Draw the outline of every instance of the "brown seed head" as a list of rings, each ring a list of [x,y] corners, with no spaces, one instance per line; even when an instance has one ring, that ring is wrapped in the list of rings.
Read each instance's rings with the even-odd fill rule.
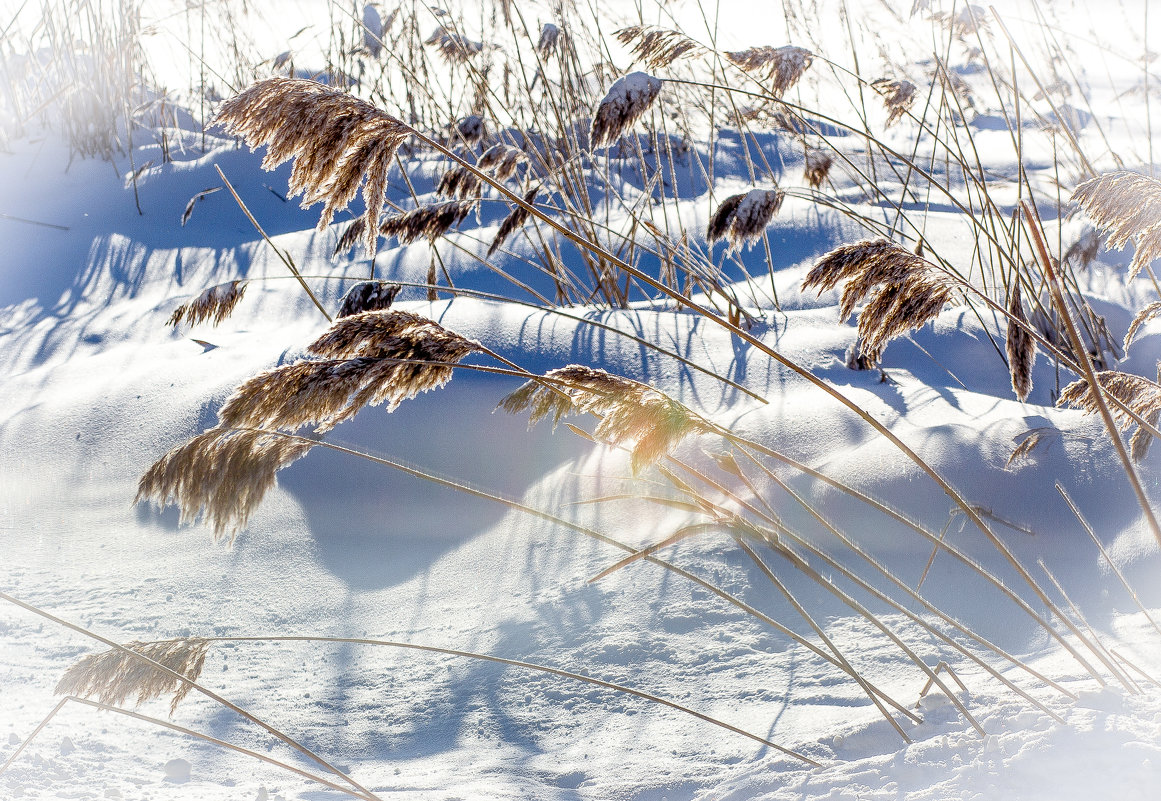
[[[1108,247],[1121,251],[1131,240],[1135,246],[1135,253],[1130,266],[1129,277],[1133,278],[1152,261],[1161,256],[1161,181],[1139,174],[1124,171],[1104,174],[1080,184],[1071,199],[1083,208],[1098,227],[1108,232]]]
[[[359,282],[349,290],[345,296],[337,317],[342,318],[366,311],[376,311],[388,309],[402,289],[401,285],[375,281]]]
[[[1097,372],[1096,376],[1102,390],[1119,401],[1155,427],[1161,418],[1161,384],[1134,374],[1110,370]],[[1090,385],[1086,379],[1079,379],[1063,389],[1057,402],[1058,406],[1072,406],[1091,414],[1099,412],[1099,405]],[[1133,417],[1118,407],[1109,405],[1109,409],[1115,422],[1125,431],[1138,426],[1130,441],[1132,459],[1139,462],[1145,458],[1153,435],[1137,424]]]
[[[1036,351],[1036,343],[1027,327],[1028,322],[1022,306],[1020,285],[1017,280],[1010,294],[1008,310],[1010,315],[1007,327],[1006,350],[1010,371],[1012,387],[1017,397],[1022,401],[1026,400],[1032,389],[1031,373]]]
[[[605,97],[601,100],[593,117],[590,135],[590,146],[594,149],[612,144],[632,125],[638,120],[659,95],[662,84],[660,80],[643,72],[634,72],[624,76],[613,83]]]
[[[503,244],[511,234],[523,226],[531,215],[523,206],[513,206],[512,210],[503,220],[487,252],[487,256],[491,257]],[[537,186],[528,190],[523,198],[526,203],[533,204],[541,187]]]
[[[244,295],[247,285],[244,281],[237,280],[210,287],[190,301],[176,308],[166,323],[175,329],[183,323],[187,323],[192,326],[209,319],[215,326],[231,314]]]
[[[386,218],[380,223],[379,233],[386,237],[396,236],[401,243],[410,244],[422,238],[433,241],[461,223],[476,207],[478,200],[451,200],[420,207],[396,216]]]
[[[813,54],[808,50],[790,44],[781,47],[761,46],[725,54],[727,59],[744,70],[761,72],[765,73],[770,83],[770,88],[775,97],[780,97],[799,80],[804,72],[812,64]]]
[[[916,86],[911,82],[904,80],[893,80],[884,78],[873,81],[871,85],[883,97],[884,103],[888,111],[886,126],[889,127],[896,123],[913,105],[916,94]]]
[[[728,197],[719,207],[711,218],[707,227],[707,241],[711,243],[722,238],[728,238],[731,253],[738,250],[745,244],[751,244],[760,238],[774,215],[782,205],[785,194],[778,190],[755,189],[748,192]]]
[[[482,51],[484,46],[481,42],[471,40],[458,33],[448,30],[441,26],[433,32],[423,44],[433,46],[449,64],[465,63]]]
[[[806,152],[804,173],[804,177],[812,188],[817,189],[826,181],[834,161],[833,157],[830,152],[819,149],[811,149]]]
[[[701,46],[679,31],[650,26],[632,26],[614,32],[615,37],[624,45],[631,48],[636,58],[642,61],[651,69],[660,69],[668,66],[678,59],[690,57],[704,51]]]
[[[119,649],[111,649],[104,652],[83,657],[69,668],[53,690],[55,694],[94,699],[104,704],[120,706],[132,696],[136,696],[135,705],[173,692],[170,708],[171,716],[192,686]],[[129,642],[125,647],[166,667],[195,682],[200,676],[210,641],[199,638],[183,638],[156,642]]]

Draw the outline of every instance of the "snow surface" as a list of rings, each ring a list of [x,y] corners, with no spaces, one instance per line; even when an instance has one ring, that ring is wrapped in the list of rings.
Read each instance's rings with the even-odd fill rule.
[[[1074,701],[1000,659],[990,662],[1064,721],[1059,722],[961,658],[900,613],[876,609],[930,667],[949,660],[967,689],[956,693],[987,734],[981,738],[947,698],[872,626],[801,575],[785,580],[867,677],[922,716],[903,743],[854,682],[833,665],[694,582],[641,561],[595,584],[587,581],[624,554],[575,531],[321,447],[286,470],[233,547],[213,543],[204,528],[177,526],[177,512],[132,505],[139,475],[167,449],[213,424],[219,404],[247,376],[295,358],[327,325],[225,191],[205,196],[181,227],[186,202],[227,175],[278,246],[293,255],[329,307],[369,268],[364,259],[328,259],[341,227],[315,232],[316,214],[283,201],[289,166],[267,175],[232,140],[175,132],[174,162],[162,163],[156,143],[138,145],[140,216],[125,182],[129,164],[74,160],[53,132],[41,131],[0,156],[0,591],[120,642],[190,636],[302,635],[389,640],[470,651],[559,668],[656,694],[813,758],[820,769],[670,708],[562,677],[460,657],[349,643],[223,642],[212,646],[200,682],[304,743],[386,799],[470,799],[1151,799],[1161,786],[1161,687],[1161,639],[1124,591],[1055,488],[1065,487],[1149,609],[1161,608],[1158,552],[1098,420],[1050,405],[1056,368],[1040,354],[1030,401],[1016,402],[988,336],[1002,337],[1002,323],[951,306],[931,325],[887,346],[881,375],[844,367],[855,329],[837,318],[837,292],[819,298],[796,289],[817,254],[863,235],[852,223],[791,196],[770,226],[781,312],[769,309],[767,275],[738,290],[758,319],[752,333],[826,380],[905,440],[996,522],[996,533],[1030,567],[1042,559],[1102,641],[1134,664],[1127,687],[1102,670],[1103,686],[1000,594],[939,555],[924,583],[925,596],[1077,696]],[[798,458],[928,524],[1013,586],[1020,580],[915,467],[845,408],[700,318],[660,303],[619,311],[573,307],[568,316],[469,297],[431,302],[406,289],[396,305],[428,316],[536,372],[579,361],[651,383],[739,433]],[[626,456],[492,410],[515,382],[462,370],[448,386],[385,412],[368,408],[327,438],[555,513],[639,548],[682,526],[683,514],[639,500],[583,503],[634,488]],[[329,799],[343,795],[268,764],[154,725],[68,703],[0,777],[0,798]],[[10,604],[0,604],[0,759],[8,759],[57,703],[52,689],[67,666],[102,645]],[[802,475],[785,474],[788,483],[914,587],[932,549],[900,525]],[[726,536],[708,534],[666,549],[661,555],[808,636],[791,607]],[[173,722],[307,769],[318,769],[224,707],[193,694],[178,707]],[[1082,287],[1118,337],[1153,291],[1144,282],[1124,283],[1124,254],[1103,254]],[[235,315],[220,326],[172,332],[164,323],[174,308],[214,283],[253,280]],[[1109,98],[1124,63],[1111,60],[1088,76],[1111,121],[1139,126],[1141,97]],[[765,405],[584,319],[655,341],[761,394]],[[423,282],[428,262],[426,245],[390,246],[377,259],[378,275]],[[781,516],[845,565],[850,556],[785,492],[769,490]],[[978,144],[998,172],[1011,168],[1003,120],[991,109],[972,120]],[[969,259],[973,244],[951,208],[929,212],[928,235]],[[1161,323],[1151,323],[1119,367],[1152,376],[1161,353]],[[719,158],[718,198],[751,188],[727,141]],[[450,254],[461,285],[513,295],[513,287]],[[1005,467],[1018,437],[1046,425],[1054,431],[1027,461]],[[499,219],[486,216],[452,236],[485,249]],[[691,230],[704,230],[708,203],[693,187],[682,211]],[[1094,35],[1140,16],[1141,5],[1123,3]],[[1161,465],[1157,446],[1140,470],[1155,498]],[[1058,9],[1067,24],[1094,25],[1092,11],[1081,5]],[[415,163],[417,192],[432,192],[436,165]],[[681,455],[707,464],[713,441],[685,443]],[[1037,186],[1052,181],[1050,158],[1030,161]],[[1084,227],[1080,219],[1059,222],[1065,241]],[[168,720],[167,699],[138,710]],[[727,5],[723,30],[747,11]],[[744,251],[749,267],[764,263],[759,248]],[[724,40],[755,44],[735,28]]]

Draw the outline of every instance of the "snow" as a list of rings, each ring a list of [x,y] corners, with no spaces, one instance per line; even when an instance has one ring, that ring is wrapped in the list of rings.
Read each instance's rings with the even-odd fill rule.
[[[843,670],[790,635],[822,642],[728,535],[708,532],[656,554],[791,629],[780,631],[685,576],[641,559],[597,583],[588,581],[625,553],[575,529],[582,526],[639,549],[691,522],[687,512],[635,498],[592,503],[598,497],[641,493],[656,474],[633,475],[628,456],[494,408],[519,381],[470,371],[390,412],[370,407],[326,439],[565,518],[574,529],[341,452],[318,448],[286,470],[233,546],[214,542],[205,528],[178,526],[178,512],[132,505],[140,474],[166,450],[214,424],[220,403],[248,376],[296,360],[328,325],[225,191],[204,195],[181,225],[190,198],[219,185],[220,166],[277,246],[293,258],[331,310],[369,271],[362,257],[329,259],[342,224],[315,231],[316,215],[282,199],[291,166],[263,174],[258,154],[189,127],[170,132],[171,163],[144,136],[135,149],[141,215],[126,181],[129,160],[72,159],[59,134],[48,128],[9,142],[0,167],[0,591],[117,642],[182,637],[330,637],[428,645],[561,669],[662,697],[820,762],[819,768],[680,711],[577,679],[460,656],[348,641],[214,642],[199,682],[293,737],[383,797],[403,799],[916,799],[1147,799],[1161,784],[1161,637],[1119,582],[1056,488],[1075,502],[1155,620],[1161,615],[1158,551],[1099,419],[1052,406],[1056,365],[1039,353],[1030,400],[1017,402],[989,337],[1002,344],[1003,320],[949,305],[934,322],[887,346],[881,372],[846,369],[855,327],[838,319],[838,290],[818,296],[798,289],[816,255],[866,234],[840,215],[790,194],[768,228],[781,311],[770,309],[771,276],[733,287],[756,320],[749,333],[815,373],[917,450],[970,501],[1058,604],[1049,571],[1105,647],[1121,678],[1054,620],[1055,632],[1094,665],[1099,681],[997,588],[942,551],[926,570],[933,545],[908,527],[809,476],[786,469],[757,485],[824,580],[785,570],[778,576],[861,672],[923,720],[896,715],[906,743]],[[429,301],[421,289],[403,288],[394,305],[429,317],[535,372],[581,362],[651,384],[734,432],[851,485],[926,527],[1047,614],[1013,569],[918,468],[844,406],[705,319],[663,303],[547,310],[467,296]],[[0,774],[0,798],[329,799],[343,795],[270,763],[145,721],[69,701]],[[10,603],[0,601],[0,766],[22,746],[59,701],[52,689],[69,665],[103,645]],[[986,733],[982,738],[946,694],[875,626],[831,594],[844,569],[873,572],[794,497],[797,493],[902,581],[940,609],[1014,657],[972,650],[1043,708],[1013,691],[896,609],[872,607],[931,670],[946,659],[956,674],[937,673]],[[180,704],[171,722],[323,776],[324,771],[233,712],[195,693]],[[1080,286],[1117,338],[1155,293],[1147,279],[1124,280],[1129,254],[1101,253]],[[1127,163],[1143,166],[1142,96],[1111,97],[1131,68],[1114,59],[1086,74],[1107,135]],[[235,313],[221,325],[171,331],[164,323],[176,307],[211,286],[241,278],[251,282]],[[721,48],[782,40],[782,20],[750,19],[749,4],[724,4]],[[959,210],[931,204],[925,235],[970,264],[974,242]],[[988,109],[971,120],[977,146],[998,173],[1014,164],[1000,109]],[[385,243],[376,275],[423,283],[428,246]],[[1087,6],[1055,3],[1062,22],[1107,38],[1142,6],[1123,2],[1095,21]],[[741,143],[721,139],[713,198],[751,189]],[[1148,322],[1118,367],[1151,377],[1161,356],[1161,320]],[[457,285],[516,297],[514,286],[447,249]],[[679,208],[690,231],[703,231],[713,204],[692,178]],[[616,332],[654,342],[747,387],[761,402]],[[637,72],[611,85],[630,105],[668,90]],[[450,236],[485,250],[500,218],[491,210]],[[707,436],[684,442],[677,455],[707,470],[723,444]],[[793,185],[803,156],[776,134],[760,135],[787,163],[781,186]],[[923,28],[879,25],[872,31],[900,50],[923,41]],[[1041,189],[1055,180],[1050,152],[1029,152],[1030,181]],[[438,166],[414,155],[414,189],[433,200]],[[1009,453],[1031,428],[1049,429],[1029,458],[1007,465]],[[1153,498],[1161,497],[1157,446],[1138,469]],[[1077,218],[1046,221],[1065,246],[1085,230]],[[146,702],[137,712],[170,722],[166,698]],[[1103,154],[1102,134],[1091,123],[1080,130],[1092,153]],[[1011,209],[1016,189],[997,185],[994,197]],[[369,31],[382,19],[369,4],[359,13]],[[764,247],[739,256],[764,271]],[[904,119],[886,134],[909,146]],[[919,619],[955,632],[926,611]]]

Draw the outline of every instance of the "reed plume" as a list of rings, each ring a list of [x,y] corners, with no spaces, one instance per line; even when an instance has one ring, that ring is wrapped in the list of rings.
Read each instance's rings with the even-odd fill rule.
[[[590,135],[590,146],[594,149],[612,144],[632,125],[639,119],[659,95],[662,84],[660,80],[644,72],[633,72],[615,81],[599,104],[593,117]]]
[[[365,239],[366,231],[366,221],[364,217],[360,216],[351,221],[344,230],[337,241],[332,253],[332,259],[336,258],[341,254],[350,250]]]
[[[481,182],[478,176],[464,166],[460,165],[445,171],[437,187],[437,193],[446,197],[462,199],[479,195]]]
[[[806,152],[804,171],[804,178],[812,188],[819,189],[827,179],[834,162],[833,155],[828,151],[812,148]]]
[[[245,294],[247,284],[239,279],[210,287],[188,302],[177,307],[167,321],[167,325],[176,328],[184,323],[193,326],[210,319],[215,326],[229,316]]]
[[[1131,241],[1135,246],[1135,254],[1130,264],[1129,279],[1135,278],[1140,271],[1161,255],[1161,181],[1131,172],[1121,171],[1101,175],[1080,184],[1073,193],[1072,201],[1086,211],[1098,228],[1108,232],[1107,246],[1120,251]]]
[[[632,469],[636,471],[655,462],[668,453],[686,436],[715,431],[713,425],[682,404],[643,384],[583,365],[571,365],[546,372],[544,378],[530,381],[501,401],[499,407],[511,413],[529,412],[529,426],[550,416],[555,424],[566,414],[590,412],[601,418],[594,432],[595,437],[614,446],[630,446]]]
[[[1154,301],[1143,308],[1137,313],[1131,322],[1123,342],[1123,346],[1126,351],[1133,340],[1134,340],[1140,328],[1148,321],[1161,315],[1161,301]]]
[[[420,207],[401,214],[386,218],[380,223],[379,233],[385,237],[396,236],[401,243],[410,244],[422,238],[432,242],[463,222],[476,207],[478,200],[451,200]]]
[[[888,113],[886,124],[887,128],[893,125],[913,106],[916,94],[916,86],[911,82],[904,80],[893,80],[884,78],[873,81],[871,85],[882,97]]]
[[[530,216],[530,212],[522,206],[514,206],[510,212],[503,220],[487,252],[487,257],[491,257],[503,244],[511,234],[523,226]],[[537,186],[528,190],[523,198],[524,202],[532,205],[541,187]]]
[[[172,449],[150,467],[140,480],[135,503],[151,501],[162,507],[172,502],[180,506],[182,523],[194,522],[200,517],[212,527],[215,539],[226,537],[231,541],[244,526],[268,490],[275,485],[275,472],[307,454],[314,443],[266,432],[213,428]]]
[[[760,239],[770,221],[783,203],[784,193],[778,190],[753,189],[748,192],[728,197],[713,214],[707,226],[707,240],[710,244],[722,238],[728,238],[731,252],[739,251],[744,244],[750,244]]]
[[[384,205],[388,173],[397,151],[411,131],[405,124],[363,100],[313,81],[278,77],[261,80],[224,103],[213,124],[241,136],[252,149],[269,146],[261,166],[268,171],[293,158],[294,164],[289,183],[290,197],[302,196],[302,207],[324,203],[318,226],[321,231],[332,221],[335,213],[347,207],[361,186],[369,224],[365,226],[364,244],[368,252],[374,253],[379,219]]]
[[[1025,401],[1032,389],[1032,380],[1031,373],[1035,358],[1036,344],[1027,327],[1027,318],[1023,309],[1020,286],[1017,280],[1010,294],[1008,310],[1009,316],[1006,338],[1006,350],[1011,378],[1012,387],[1019,400]]]
[[[547,58],[556,48],[561,35],[561,30],[557,25],[550,23],[545,23],[542,27],[539,39],[536,48],[542,58]]]
[[[781,47],[765,46],[754,47],[743,51],[725,52],[726,58],[734,64],[746,71],[765,73],[770,84],[769,88],[775,98],[780,97],[800,79],[813,60],[813,54],[807,49],[791,45],[786,45]]]
[[[840,319],[846,319],[861,300],[870,299],[858,318],[861,354],[878,359],[888,340],[909,330],[920,327],[938,315],[945,304],[952,299],[957,283],[934,264],[883,238],[878,238],[841,246],[824,255],[813,266],[803,283],[803,289],[817,288],[819,294],[837,286],[840,281],[847,281],[840,302]]]
[[[480,142],[486,135],[486,128],[483,118],[477,114],[471,114],[458,121],[455,127],[456,134],[468,145],[474,145]]]
[[[483,50],[484,46],[481,42],[471,40],[460,34],[441,26],[432,33],[423,44],[433,46],[449,64],[466,63]]]
[[[119,706],[132,696],[136,696],[135,705],[171,693],[170,714],[174,713],[179,703],[191,689],[190,685],[119,649],[111,649],[101,653],[87,655],[73,664],[55,686],[54,693],[95,699],[103,704]],[[153,660],[195,683],[200,675],[210,641],[199,638],[183,638],[156,642],[128,642],[124,648]]]
[[[1115,398],[1155,428],[1161,418],[1161,384],[1134,374],[1115,371],[1102,371],[1095,374],[1102,391]],[[1137,424],[1131,415],[1119,407],[1110,405],[1109,410],[1116,424],[1125,432],[1136,426],[1136,430],[1130,440],[1130,449],[1133,460],[1139,462],[1145,458],[1153,437],[1149,431]],[[1081,409],[1090,414],[1100,412],[1100,406],[1087,379],[1080,379],[1068,385],[1061,392],[1057,405]]]
[[[679,31],[651,26],[632,26],[615,31],[614,36],[625,46],[630,47],[635,57],[643,62],[651,69],[658,69],[666,67],[680,59],[690,57],[704,51],[701,46]]]
[[[519,149],[501,143],[492,146],[482,153],[476,164],[478,169],[489,173],[497,179],[502,181],[512,177],[520,164],[527,161],[527,156]]]
[[[402,289],[402,285],[371,281],[357,283],[345,295],[338,314],[338,318],[346,317],[366,311],[378,311],[388,309]]]

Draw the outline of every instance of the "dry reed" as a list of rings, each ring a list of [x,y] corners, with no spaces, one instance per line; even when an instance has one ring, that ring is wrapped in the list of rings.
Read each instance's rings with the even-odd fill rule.
[[[475,166],[480,170],[488,172],[498,180],[506,180],[514,176],[520,164],[527,161],[527,156],[520,150],[501,143],[492,146],[482,153]]]
[[[590,135],[590,146],[594,149],[612,144],[635,122],[639,119],[659,95],[662,84],[660,80],[644,72],[633,72],[615,81],[599,104],[593,117]]]
[[[1161,315],[1161,301],[1154,301],[1143,308],[1136,314],[1129,327],[1124,338],[1123,347],[1127,350],[1129,346],[1135,338],[1141,327],[1148,321]]]
[[[565,414],[590,412],[601,418],[594,432],[594,437],[611,445],[629,447],[631,452],[631,464],[634,471],[654,463],[672,450],[686,436],[715,431],[711,424],[682,404],[647,386],[601,370],[581,365],[571,365],[546,372],[544,379],[531,380],[501,401],[499,407],[511,413],[528,411],[530,426],[543,419],[551,417],[555,425]]]
[[[743,245],[755,242],[760,238],[773,217],[783,203],[784,193],[778,190],[753,189],[748,192],[732,196],[724,200],[712,216],[707,227],[707,242],[712,243],[723,238],[729,239],[731,253],[740,250]]]
[[[462,199],[479,195],[481,182],[478,176],[460,164],[444,172],[437,187],[437,193],[446,197]]]
[[[432,33],[423,44],[434,47],[449,64],[466,63],[483,50],[485,46],[480,42],[469,39],[462,35],[441,26]]]
[[[1032,378],[1031,373],[1035,358],[1036,344],[1027,327],[1027,318],[1023,309],[1020,286],[1017,280],[1010,294],[1008,310],[1009,314],[1006,337],[1006,348],[1012,387],[1019,400],[1025,401],[1032,389]]]
[[[515,231],[522,227],[531,215],[524,206],[514,206],[510,212],[503,220],[487,252],[487,257],[491,257]],[[523,198],[526,204],[533,204],[541,187],[537,186],[528,190]]]
[[[561,30],[557,25],[550,23],[545,23],[542,27],[538,42],[536,48],[542,59],[547,58],[556,48],[561,35]]]
[[[834,157],[829,151],[813,148],[806,151],[804,170],[804,178],[812,188],[819,189],[827,179],[834,162]]]
[[[487,134],[486,127],[483,118],[477,114],[471,114],[458,121],[455,127],[455,132],[463,142],[471,146],[480,142]]]
[[[167,321],[167,325],[176,328],[184,323],[193,326],[210,319],[215,326],[229,316],[245,294],[247,284],[239,279],[210,287],[188,302],[177,307]]]
[[[478,200],[451,200],[420,207],[401,214],[386,218],[380,223],[379,233],[385,237],[396,236],[401,243],[410,244],[422,238],[432,242],[463,222],[476,207]]]
[[[1072,201],[1082,207],[1098,227],[1108,232],[1107,246],[1120,251],[1131,241],[1135,246],[1135,253],[1130,264],[1129,277],[1133,278],[1150,263],[1161,255],[1161,181],[1131,172],[1121,171],[1101,175],[1080,184],[1072,195]]]
[[[888,340],[909,330],[920,327],[938,315],[945,304],[952,299],[957,283],[934,264],[883,238],[878,238],[841,246],[824,255],[813,266],[803,283],[803,290],[815,288],[820,293],[832,289],[841,281],[847,280],[840,302],[840,319],[846,319],[861,300],[869,299],[858,320],[861,353],[877,360]]]
[[[871,85],[882,97],[888,113],[886,124],[887,128],[894,125],[901,117],[909,111],[915,101],[916,87],[913,83],[905,80],[893,80],[884,78],[873,81]]]
[[[365,239],[367,227],[365,218],[361,216],[351,221],[344,230],[337,241],[332,253],[332,258],[336,258],[341,254],[350,250]]]
[[[1134,374],[1115,371],[1102,371],[1095,374],[1102,390],[1153,426],[1161,420],[1161,384]],[[1123,432],[1137,427],[1130,440],[1130,449],[1133,460],[1139,462],[1145,458],[1153,437],[1149,431],[1138,424],[1129,413],[1119,407],[1113,406],[1109,410],[1114,420]],[[1099,402],[1087,380],[1081,378],[1062,389],[1057,405],[1062,406],[1066,405],[1081,409],[1090,414],[1100,412]]]
[[[201,517],[212,527],[215,539],[226,537],[231,540],[244,526],[266,493],[275,483],[275,472],[307,454],[314,443],[266,432],[214,428],[172,449],[150,467],[140,480],[135,502],[154,501],[160,508],[172,502],[180,506],[182,523],[191,523]]]
[[[704,48],[679,31],[651,26],[631,26],[614,32],[614,36],[623,44],[631,49],[634,56],[645,63],[651,69],[658,69],[666,67],[679,59],[691,57],[705,51]]]
[[[83,657],[69,668],[53,690],[55,694],[94,698],[104,704],[119,706],[132,696],[136,696],[135,705],[171,693],[170,714],[174,713],[178,704],[190,692],[190,685],[119,649],[111,649]],[[210,642],[201,638],[182,638],[156,642],[128,642],[124,647],[175,671],[195,683],[200,675]]]
[[[373,281],[359,282],[350,289],[344,297],[337,318],[341,318],[367,311],[378,311],[388,309],[402,289],[401,285]]]
[[[268,171],[289,160],[295,160],[289,183],[290,197],[301,195],[303,207],[324,203],[318,226],[321,231],[331,222],[336,211],[346,208],[361,186],[369,224],[365,226],[364,244],[368,252],[374,252],[379,219],[384,205],[388,175],[397,150],[411,132],[407,126],[369,103],[313,81],[276,77],[260,81],[224,103],[213,123],[241,136],[252,149],[265,145],[269,147],[261,166]]]
[[[774,97],[780,97],[800,79],[813,60],[813,54],[807,49],[791,45],[786,45],[781,47],[765,46],[754,47],[746,50],[725,53],[727,59],[739,67],[747,71],[763,73],[768,77],[770,84],[769,88]]]

